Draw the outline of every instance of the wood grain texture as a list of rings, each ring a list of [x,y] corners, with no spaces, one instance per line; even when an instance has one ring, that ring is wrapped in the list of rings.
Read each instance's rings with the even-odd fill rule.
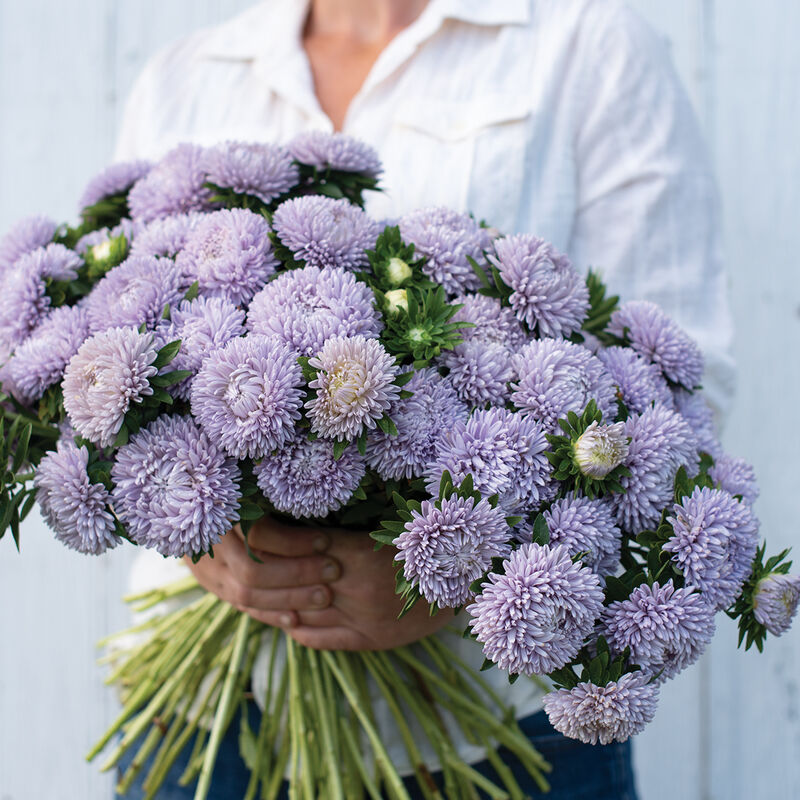
[[[800,439],[789,410],[800,389],[800,300],[794,279],[796,254],[800,251],[800,149],[795,144],[800,104],[800,52],[794,43],[800,24],[800,6],[780,0],[753,3],[746,0],[635,0],[632,5],[672,42],[674,59],[705,129],[718,171],[725,206],[725,240],[730,272],[740,378],[739,397],[725,436],[729,450],[754,462],[763,489],[756,509],[774,549],[799,541],[800,496],[796,455]],[[57,219],[70,219],[85,180],[110,159],[123,99],[145,59],[165,43],[195,28],[220,21],[250,5],[250,0],[80,0],[65,5],[50,0],[0,1],[0,231],[21,215],[46,210]],[[0,800],[84,799],[108,800],[112,781],[83,762],[83,754],[111,718],[115,704],[94,664],[94,641],[125,623],[125,613],[117,598],[124,590],[132,549],[122,549],[101,560],[81,557],[58,545],[38,518],[32,518],[23,531],[23,557],[16,556],[9,538],[0,547]],[[636,744],[641,800],[768,800],[800,797],[800,630],[770,643],[765,656],[736,652],[733,627],[723,623],[711,651],[701,663],[665,688],[658,717]]]

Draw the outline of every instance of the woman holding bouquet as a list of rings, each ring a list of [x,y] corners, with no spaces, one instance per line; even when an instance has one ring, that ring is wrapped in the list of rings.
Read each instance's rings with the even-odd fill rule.
[[[614,293],[657,302],[703,346],[707,364],[705,392],[721,412],[731,392],[730,329],[718,249],[715,190],[692,111],[675,76],[664,43],[617,0],[412,0],[311,0],[265,0],[227,23],[191,35],[152,58],[136,83],[126,109],[116,155],[121,160],[158,157],[181,141],[211,145],[227,139],[283,142],[306,130],[342,131],[374,145],[382,159],[384,192],[367,199],[373,218],[394,218],[420,207],[439,205],[470,211],[503,231],[532,232],[549,240],[583,270],[591,257]],[[362,533],[291,527],[261,520],[250,532],[249,543],[261,562],[251,559],[237,530],[215,547],[215,556],[187,566],[205,588],[264,623],[283,628],[299,643],[315,649],[386,649],[416,641],[453,621],[447,613],[430,616],[422,603],[398,622],[401,600],[395,594],[392,555],[388,548],[374,553],[372,541]],[[541,692],[527,680],[511,685],[499,670],[486,675],[515,712],[535,745],[554,766],[550,798],[635,798],[629,744],[589,747],[555,734],[541,712]],[[247,780],[232,730],[221,752],[212,790],[218,798],[242,797]],[[133,571],[136,590],[163,582],[166,562],[145,550]],[[474,643],[453,639],[460,656],[478,667],[482,656]],[[193,793],[167,781],[159,796],[182,799]],[[470,763],[482,762],[481,750],[464,742],[459,752]]]

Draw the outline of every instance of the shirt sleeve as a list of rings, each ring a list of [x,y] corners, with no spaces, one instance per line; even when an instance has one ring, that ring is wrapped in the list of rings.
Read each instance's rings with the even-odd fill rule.
[[[727,281],[721,256],[717,189],[695,115],[672,65],[667,44],[628,8],[620,5],[609,15],[609,4],[594,3],[583,20],[582,51],[587,54],[580,66],[576,96],[575,149],[578,199],[569,252],[576,263],[593,265],[605,278],[612,291],[625,299],[648,299],[658,304],[698,342],[705,355],[704,393],[720,422],[729,406],[736,380],[731,352],[732,328],[727,296]]]

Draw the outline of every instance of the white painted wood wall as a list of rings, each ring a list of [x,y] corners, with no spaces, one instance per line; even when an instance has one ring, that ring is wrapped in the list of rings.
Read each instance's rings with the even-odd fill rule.
[[[725,237],[738,335],[739,395],[725,438],[729,450],[754,462],[763,489],[757,508],[773,549],[800,543],[800,438],[794,406],[800,394],[800,299],[797,266],[800,249],[800,47],[800,4],[790,0],[638,0],[634,4],[673,44],[676,62],[703,123],[717,168],[725,204]],[[68,220],[85,180],[109,161],[122,102],[138,68],[157,47],[189,30],[224,19],[249,4],[249,0],[0,0],[0,231],[21,215],[43,211]],[[15,553],[10,537],[0,542],[0,800],[104,800],[111,797],[111,780],[83,762],[83,754],[112,717],[113,702],[93,664],[93,642],[126,621],[118,598],[124,589],[131,548],[97,560],[75,555],[54,542],[41,522],[32,518],[23,531],[21,557]],[[800,629],[770,643],[765,657],[735,651],[734,625],[723,622],[711,651],[700,664],[666,687],[657,719],[637,742],[637,765],[642,800],[779,800],[800,798]]]

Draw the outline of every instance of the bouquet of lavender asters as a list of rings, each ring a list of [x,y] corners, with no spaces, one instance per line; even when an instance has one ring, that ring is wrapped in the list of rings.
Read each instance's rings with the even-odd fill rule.
[[[640,731],[654,715],[660,685],[699,658],[713,636],[717,612],[737,618],[746,647],[787,630],[799,602],[800,579],[789,575],[785,552],[767,559],[751,506],[758,493],[750,466],[721,452],[702,393],[700,349],[655,304],[636,301],[619,306],[594,273],[583,279],[554,247],[532,235],[501,236],[466,214],[439,208],[411,212],[394,224],[378,224],[362,210],[362,192],[376,187],[381,166],[372,150],[342,135],[310,134],[283,147],[232,142],[211,149],[182,144],[157,162],[112,166],[86,188],[80,227],[61,227],[43,218],[23,220],[0,243],[0,332],[3,429],[0,528],[19,540],[19,525],[36,500],[58,539],[81,552],[98,554],[127,540],[171,557],[212,558],[214,546],[237,521],[244,531],[261,516],[372,532],[377,545],[394,547],[404,611],[423,601],[436,613],[466,610],[468,636],[510,678],[548,676],[545,709],[557,730],[588,743],[621,741]],[[219,744],[252,683],[264,711],[257,731],[241,716],[240,743],[252,776],[247,796],[275,797],[286,773],[293,797],[408,797],[373,713],[373,697],[384,698],[424,797],[522,797],[522,790],[497,753],[501,745],[516,755],[546,791],[545,764],[482,675],[457,659],[439,636],[388,652],[316,652],[201,591],[191,578],[132,599],[140,611],[181,596],[180,608],[152,613],[110,651],[111,677],[122,690],[123,711],[91,755],[117,738],[107,768],[135,745],[137,754],[121,780],[123,790],[149,760],[145,787],[153,798],[177,757],[194,741],[184,778],[205,798]],[[455,734],[485,748],[497,776],[489,780],[457,757]],[[419,748],[425,736],[443,773],[442,786],[433,781]]]

